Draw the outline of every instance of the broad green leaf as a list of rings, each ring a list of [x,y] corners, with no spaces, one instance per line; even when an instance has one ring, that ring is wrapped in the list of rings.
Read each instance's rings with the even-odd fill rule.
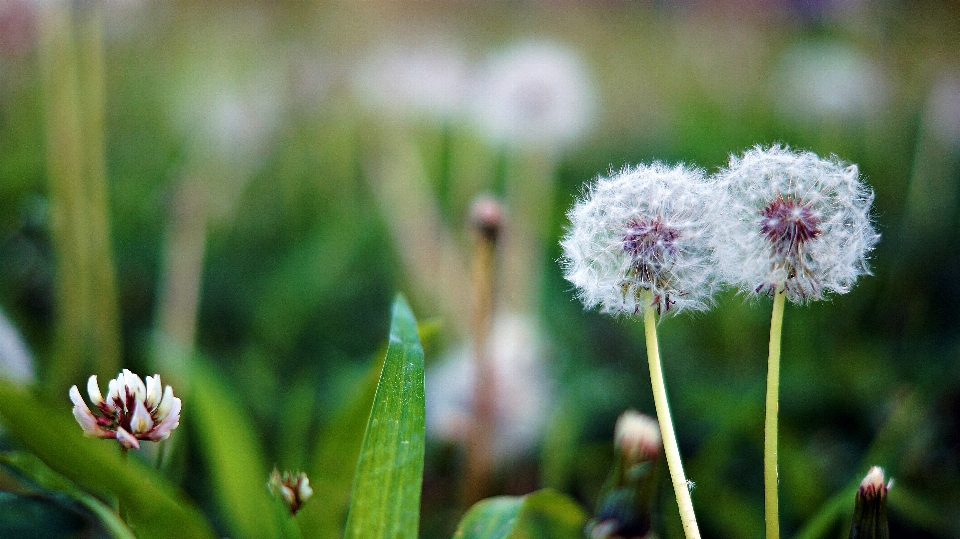
[[[214,538],[215,534],[200,512],[169,483],[154,470],[135,458],[122,459],[116,441],[84,438],[70,411],[71,405],[64,390],[63,406],[53,407],[0,379],[0,416],[5,427],[16,436],[19,442],[52,469],[77,484],[81,488],[96,495],[111,495],[118,498],[132,528],[140,539],[165,539],[171,537],[205,539]],[[185,399],[184,406],[188,410],[193,403]]]
[[[549,489],[545,489],[520,497],[505,496],[490,498],[479,502],[470,508],[461,521],[454,535],[454,539],[581,539],[587,515],[579,505],[568,497]]]
[[[92,495],[83,491],[69,480],[52,470],[36,457],[30,453],[18,451],[0,453],[0,463],[12,470],[46,493],[55,493],[65,495],[87,509],[99,520],[110,535],[117,539],[137,539],[132,531],[114,510]]]
[[[225,377],[200,358],[195,358],[191,367],[192,390],[190,407],[183,406],[192,421],[191,432],[198,441],[211,476],[211,485],[233,538],[254,539],[276,537],[278,533],[277,524],[273,516],[271,499],[266,487],[269,471],[251,421],[244,412],[240,402],[226,384]]]
[[[416,539],[418,534],[420,502],[424,461],[424,438],[425,420],[423,354],[413,313],[404,299],[400,295],[394,300],[388,348],[361,449],[353,484],[352,497],[345,530],[345,539],[377,539],[381,538]]]

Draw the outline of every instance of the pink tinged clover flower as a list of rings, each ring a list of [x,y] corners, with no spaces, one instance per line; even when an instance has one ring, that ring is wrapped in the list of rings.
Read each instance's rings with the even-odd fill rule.
[[[825,292],[847,293],[861,274],[870,274],[867,257],[880,237],[872,225],[870,212],[874,196],[872,190],[861,182],[857,167],[840,161],[835,157],[823,159],[810,152],[799,152],[775,145],[769,148],[755,147],[739,157],[732,156],[728,168],[718,173],[724,194],[719,208],[725,215],[717,235],[716,254],[725,279],[747,293],[772,295],[779,286],[783,286],[788,298],[795,303],[823,299]]]
[[[101,394],[96,375],[89,377],[87,391],[96,413],[91,410],[83,399],[77,386],[72,386],[68,394],[74,405],[73,413],[86,436],[102,438],[115,438],[124,449],[139,449],[139,440],[162,441],[169,437],[171,431],[178,426],[182,404],[180,398],[174,397],[171,386],[162,387],[159,375],[147,376],[146,383],[137,375],[124,368],[115,380],[110,380],[106,399]]]
[[[709,239],[713,225],[713,184],[705,178],[702,171],[680,165],[672,167],[656,162],[624,169],[608,178],[602,176],[585,189],[583,196],[568,213],[570,227],[562,241],[563,257],[561,261],[566,279],[576,286],[580,298],[588,308],[599,307],[602,312],[638,314],[642,309],[645,295],[649,293],[654,307],[661,313],[705,309],[718,283],[713,263],[713,242]]]

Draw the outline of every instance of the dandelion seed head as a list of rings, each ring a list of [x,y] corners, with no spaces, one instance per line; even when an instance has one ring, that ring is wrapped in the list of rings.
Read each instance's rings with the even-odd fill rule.
[[[599,178],[585,189],[582,197],[567,214],[571,225],[561,243],[563,254],[561,261],[566,278],[576,286],[578,295],[587,308],[599,307],[602,312],[635,314],[642,311],[645,293],[650,292],[654,305],[660,313],[675,313],[687,309],[704,309],[716,288],[716,275],[712,262],[712,244],[709,240],[713,211],[709,193],[713,186],[704,176],[702,171],[680,165],[671,168],[661,162],[624,169],[607,177]]]
[[[834,157],[824,159],[811,152],[794,151],[777,145],[768,148],[756,147],[739,156],[733,156],[728,167],[720,172],[719,177],[722,193],[719,207],[724,216],[717,234],[716,256],[725,280],[748,293],[772,294],[780,283],[784,284],[788,299],[798,302],[823,299],[825,293],[847,293],[861,274],[869,274],[868,256],[879,237],[871,222],[872,190],[861,181],[858,168]]]

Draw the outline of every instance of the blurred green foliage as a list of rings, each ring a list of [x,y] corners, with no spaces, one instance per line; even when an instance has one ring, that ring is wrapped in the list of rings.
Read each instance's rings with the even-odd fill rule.
[[[380,48],[453,41],[472,62],[533,36],[577,50],[596,87],[597,115],[591,129],[550,157],[554,182],[543,195],[545,212],[533,307],[549,339],[549,371],[558,388],[541,453],[531,450],[502,465],[496,482],[502,493],[524,495],[543,482],[592,507],[612,458],[611,436],[615,417],[628,406],[652,412],[640,323],[582,311],[555,263],[566,210],[584,182],[609,168],[656,159],[693,162],[713,171],[733,151],[778,141],[856,163],[876,192],[876,218],[882,236],[868,276],[848,295],[786,311],[781,389],[781,511],[785,536],[841,537],[853,505],[849,488],[875,463],[897,480],[889,498],[892,535],[939,538],[960,536],[960,189],[960,13],[952,3],[776,2],[755,5],[657,2],[609,3],[289,3],[131,2],[103,12],[103,156],[119,323],[121,364],[138,372],[159,371],[170,329],[161,323],[173,267],[187,259],[183,244],[200,253],[196,314],[174,310],[196,331],[190,343],[209,363],[210,400],[184,405],[186,428],[172,458],[190,503],[153,475],[136,495],[123,472],[108,491],[162,501],[153,511],[186,511],[185,523],[199,520],[193,504],[212,517],[217,533],[243,535],[230,511],[244,512],[246,531],[273,523],[229,498],[262,486],[267,478],[233,476],[229,493],[219,465],[266,471],[272,463],[316,472],[317,498],[332,500],[327,517],[308,503],[299,519],[341,530],[347,485],[328,471],[351,478],[360,441],[350,437],[373,401],[370,357],[386,335],[391,297],[402,288],[421,319],[440,315],[444,330],[426,359],[462,341],[465,322],[450,314],[469,304],[469,275],[453,275],[453,293],[441,294],[403,259],[410,235],[384,207],[379,179],[415,172],[455,247],[467,253],[466,206],[477,191],[492,191],[507,200],[525,155],[484,140],[466,121],[413,114],[398,118],[367,107],[354,85],[354,69]],[[0,386],[26,416],[4,414],[1,447],[25,447],[79,486],[93,489],[96,466],[119,466],[71,423],[65,391],[98,367],[95,353],[74,358],[57,345],[63,309],[56,290],[65,278],[53,233],[58,213],[48,161],[50,102],[38,36],[43,13],[24,0],[0,5],[0,300],[36,358],[38,393],[59,399],[39,410],[13,387]],[[666,320],[659,326],[666,382],[704,536],[758,537],[762,523],[762,403],[769,304],[726,293],[707,314]],[[453,502],[460,454],[440,442],[427,446],[423,513],[423,537],[449,537],[464,510]],[[791,58],[804,58],[812,46],[821,61],[838,47],[853,54],[867,71],[816,62],[813,73],[835,72],[832,100],[808,110],[806,98],[818,95],[817,77],[791,76]],[[28,537],[31,515],[58,514],[64,536],[84,534],[84,527],[46,505],[0,496],[0,525]],[[657,527],[665,538],[681,536],[669,495],[660,499]],[[227,401],[244,434],[204,427]],[[33,420],[63,428],[62,437],[30,438]],[[212,451],[235,433],[243,452]],[[44,451],[78,444],[67,460]],[[417,198],[395,196],[394,205],[416,208]],[[107,285],[86,292],[102,301]],[[105,314],[78,312],[77,321]]]

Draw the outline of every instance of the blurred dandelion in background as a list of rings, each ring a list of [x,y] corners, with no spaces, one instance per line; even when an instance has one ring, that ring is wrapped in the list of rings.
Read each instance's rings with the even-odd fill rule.
[[[556,149],[570,145],[585,135],[593,125],[597,107],[597,94],[581,58],[569,47],[547,41],[528,41],[518,43],[497,54],[491,55],[475,74],[470,93],[472,121],[479,131],[496,143],[525,147]]]

